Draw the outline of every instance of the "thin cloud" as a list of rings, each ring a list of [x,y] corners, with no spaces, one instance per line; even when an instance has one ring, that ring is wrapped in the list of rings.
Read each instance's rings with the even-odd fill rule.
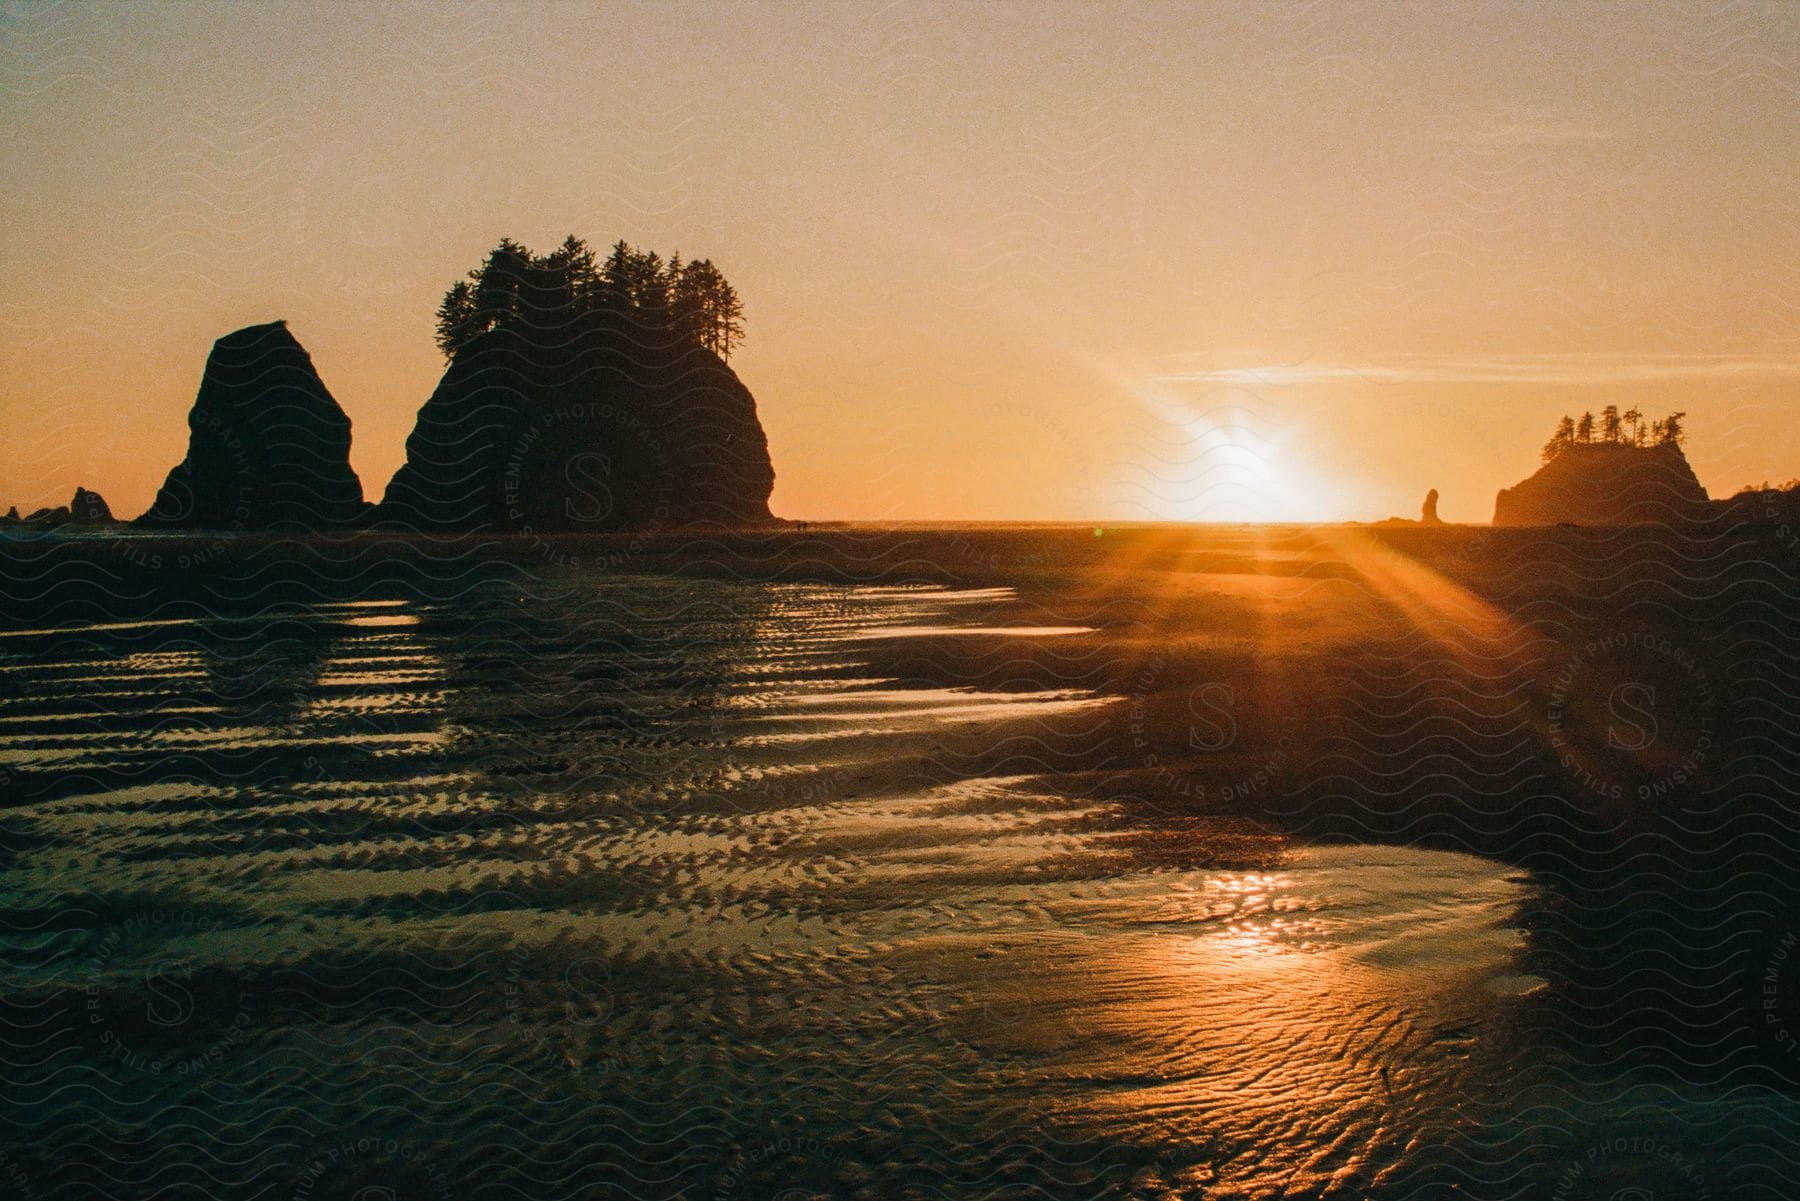
[[[1601,143],[1614,140],[1621,136],[1619,130],[1577,121],[1554,119],[1494,120],[1479,127],[1439,133],[1436,140],[1457,144],[1497,148],[1529,148]]]
[[[1740,378],[1780,378],[1800,376],[1800,356],[1737,356],[1702,354],[1605,354],[1551,354],[1401,359],[1369,364],[1280,364],[1178,371],[1161,377],[1170,383],[1206,383],[1254,387],[1283,387],[1335,382],[1358,382],[1378,384],[1526,384],[1572,386],[1650,383],[1674,380]]]

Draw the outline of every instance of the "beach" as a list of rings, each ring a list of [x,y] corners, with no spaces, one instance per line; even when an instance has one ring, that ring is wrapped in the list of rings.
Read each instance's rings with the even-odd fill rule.
[[[0,648],[6,1131],[0,1167],[20,1195],[349,1196],[378,1184],[399,1196],[1048,1197],[1612,1197],[1635,1186],[1698,1196],[1778,1196],[1800,1122],[1793,820],[1796,553],[1775,530],[1542,529],[1538,527],[820,526],[606,538],[49,538],[9,541]]]

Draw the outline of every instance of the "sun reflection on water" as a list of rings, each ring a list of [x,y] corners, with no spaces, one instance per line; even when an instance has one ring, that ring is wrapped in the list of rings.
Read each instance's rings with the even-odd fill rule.
[[[1512,916],[1530,890],[1504,867],[1468,856],[1397,848],[1356,847],[1303,850],[1282,870],[1211,873],[1172,885],[1153,875],[1080,912],[1081,938],[1047,931],[1011,963],[1006,988],[1034,1008],[1029,1022],[975,1032],[977,1038],[1007,1037],[1035,1054],[1036,1089],[1061,1098],[1055,1117],[1086,1135],[1211,1148],[1204,1176],[1174,1183],[1223,1188],[1227,1196],[1353,1195],[1400,1161],[1419,1131],[1456,1118],[1470,1064],[1488,1030],[1525,991],[1517,962],[1522,944]]]

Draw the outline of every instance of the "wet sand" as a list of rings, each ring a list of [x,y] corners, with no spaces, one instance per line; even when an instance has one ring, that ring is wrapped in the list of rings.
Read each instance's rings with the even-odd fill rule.
[[[860,528],[606,540],[39,543],[6,547],[0,745],[4,760],[6,1162],[25,1195],[202,1188],[217,1196],[441,1195],[834,1196],[1610,1196],[1630,1186],[1691,1196],[1780,1196],[1796,1153],[1800,972],[1783,951],[1794,925],[1796,570],[1800,555],[1766,529],[1685,539],[1633,530]]]

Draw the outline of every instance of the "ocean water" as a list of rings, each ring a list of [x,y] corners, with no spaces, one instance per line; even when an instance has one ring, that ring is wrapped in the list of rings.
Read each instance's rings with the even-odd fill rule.
[[[572,572],[525,585],[489,582],[448,599],[361,601],[238,618],[122,622],[0,635],[0,755],[9,803],[0,813],[0,1048],[5,1092],[0,1188],[8,1197],[1124,1197],[1737,1196],[1781,1178],[1793,1106],[1779,1091],[1580,1060],[1581,1007],[1557,992],[1556,948],[1533,942],[1533,921],[1560,901],[1519,867],[1468,854],[1404,846],[1312,845],[1156,823],[1100,790],[1128,699],[1088,686],[922,669],[903,653],[911,642],[1077,644],[1093,627],[997,624],[1007,591],[721,582]]]

